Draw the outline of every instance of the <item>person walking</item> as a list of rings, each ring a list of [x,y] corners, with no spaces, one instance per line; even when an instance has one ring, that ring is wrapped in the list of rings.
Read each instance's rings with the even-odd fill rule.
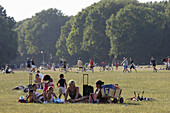
[[[155,59],[153,58],[155,57],[151,57],[150,63],[152,64],[153,68],[153,72],[157,72],[156,65],[157,64]]]
[[[130,71],[131,73],[133,68],[136,72],[137,74],[137,71],[134,63],[132,58],[130,58]]]
[[[123,61],[121,64],[123,65],[124,69],[123,68],[123,73],[128,71],[129,73],[131,72],[127,69],[128,67],[128,58],[125,58],[124,56]]]
[[[94,72],[94,61],[93,63],[92,59],[90,59],[90,68],[92,71],[93,74]]]
[[[78,62],[77,60],[77,64],[78,68],[77,73],[80,71],[84,72],[83,71],[83,65],[82,58],[79,58]]]

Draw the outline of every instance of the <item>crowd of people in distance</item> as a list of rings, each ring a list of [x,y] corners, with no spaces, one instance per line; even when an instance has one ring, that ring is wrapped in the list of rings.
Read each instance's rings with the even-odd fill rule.
[[[123,73],[129,72],[128,73],[132,72],[132,70],[136,70],[134,71],[137,72],[137,68],[143,68],[138,65],[135,65],[135,64],[132,58],[129,58],[123,57],[123,61],[121,62],[117,60],[113,59],[112,63],[107,65],[105,61],[102,61],[101,63],[102,65],[99,70],[102,71],[108,70],[108,71],[112,70],[112,71],[114,70],[113,68],[115,65],[115,70],[117,70],[118,70],[119,65],[123,65]],[[91,58],[88,63],[83,64],[83,61],[81,57],[77,60],[77,64],[76,64],[78,68],[77,71],[77,73],[87,71],[89,70],[93,72],[91,73],[94,73],[94,67],[98,66],[97,65]],[[170,60],[169,55],[167,58],[163,59],[163,61],[164,65],[159,68],[161,69],[157,69],[156,67],[157,63],[154,57],[151,57],[150,64],[146,67],[144,68],[148,68],[152,67],[150,66],[151,64],[153,68],[153,72],[157,72],[159,70],[170,70]],[[20,69],[27,70],[31,75],[32,71],[34,74],[36,70],[36,67],[35,62],[33,56],[30,60],[30,58],[27,58],[27,60],[25,64],[25,66],[23,62],[20,66]],[[70,67],[68,62],[66,58],[63,56],[60,62],[60,64],[58,64],[59,70],[61,72],[65,71],[64,72],[66,73],[70,71],[72,72],[72,68]],[[12,68],[11,68],[6,64],[4,69],[1,69],[1,71],[3,74],[7,74],[11,73],[14,74],[14,72]],[[47,68],[50,70],[52,70],[56,71],[55,62],[54,64],[53,62],[51,67],[50,64],[47,64]],[[43,70],[45,69],[43,68],[39,68]]]

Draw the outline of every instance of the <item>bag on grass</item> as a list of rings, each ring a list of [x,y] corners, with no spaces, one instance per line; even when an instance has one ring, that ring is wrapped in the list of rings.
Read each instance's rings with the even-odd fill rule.
[[[54,103],[64,103],[64,99],[55,98],[54,101]]]
[[[111,84],[107,85],[103,85],[101,90],[102,94],[102,97],[107,97],[105,96],[109,97],[112,97],[114,94],[115,90],[115,86]]]

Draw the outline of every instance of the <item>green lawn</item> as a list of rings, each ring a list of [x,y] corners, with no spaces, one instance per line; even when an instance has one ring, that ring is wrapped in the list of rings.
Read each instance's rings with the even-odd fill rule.
[[[43,104],[27,103],[25,104],[17,102],[21,95],[25,96],[26,94],[21,91],[12,91],[11,89],[15,86],[21,85],[25,86],[28,85],[28,77],[27,72],[16,71],[15,74],[6,75],[4,74],[0,74],[0,112],[6,113],[9,112],[22,113],[29,112],[27,113],[40,112],[50,113],[52,112],[56,113],[57,112],[80,112],[91,113],[102,112],[100,113],[108,112],[112,112],[116,113],[120,112],[139,113],[137,112],[152,113],[170,113],[170,71],[158,71],[158,73],[153,73],[151,69],[140,69],[138,73],[132,72],[134,73],[122,73],[121,71],[107,72],[96,72],[93,74],[90,72],[87,73],[90,75],[89,80],[90,84],[95,87],[95,81],[101,79],[99,80],[104,80],[105,84],[115,83],[119,84],[119,87],[123,89],[122,96],[124,99],[132,97],[134,91],[139,92],[144,90],[145,92],[144,97],[153,98],[158,101],[146,102],[129,102],[122,104]],[[79,85],[81,94],[82,94],[82,88],[83,84],[82,73],[71,72],[64,75],[68,83],[69,79],[75,79],[76,83],[78,87]],[[59,77],[60,72],[48,71],[42,71],[43,74],[50,74],[54,80],[55,85]],[[56,87],[54,92],[58,95],[58,90]],[[127,104],[127,106],[124,105]]]

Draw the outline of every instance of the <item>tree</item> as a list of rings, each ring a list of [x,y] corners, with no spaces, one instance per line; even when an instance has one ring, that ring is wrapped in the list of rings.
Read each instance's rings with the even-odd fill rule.
[[[14,19],[12,18],[14,17],[11,17],[7,16],[6,11],[1,5],[0,7],[0,46],[1,44],[0,49],[1,53],[0,58],[0,63],[1,65],[7,63],[11,62],[10,61],[15,59],[17,55],[17,44],[18,46],[17,40],[17,36],[16,32],[13,31],[13,28],[16,23]]]
[[[18,32],[19,51],[21,56],[24,58],[26,58],[23,56],[35,56],[37,60],[37,62],[41,62],[43,60],[38,58],[41,57],[40,51],[44,51],[45,57],[47,63],[51,53],[54,57],[55,55],[57,50],[55,46],[56,46],[56,42],[57,42],[60,35],[61,27],[62,26],[64,25],[67,20],[69,20],[69,17],[65,16],[64,15],[60,10],[56,9],[47,9],[49,10],[44,10],[39,13],[36,13],[36,15],[29,19],[27,19],[17,23],[16,27],[16,31]]]

